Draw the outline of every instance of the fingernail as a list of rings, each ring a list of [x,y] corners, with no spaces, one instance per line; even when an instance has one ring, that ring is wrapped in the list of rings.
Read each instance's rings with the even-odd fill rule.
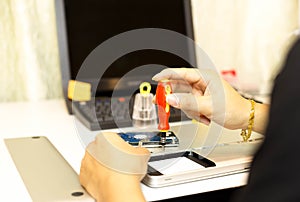
[[[156,101],[156,96],[154,96],[152,100],[152,104],[153,102],[155,105]]]
[[[152,79],[152,80],[157,81],[158,81],[157,76],[157,74],[153,76]]]
[[[166,98],[167,103],[174,107],[179,107],[179,98],[174,94],[169,94],[171,95],[167,95]]]
[[[158,73],[152,77],[152,80],[156,81],[160,81],[160,80],[164,79],[162,74],[160,73]]]

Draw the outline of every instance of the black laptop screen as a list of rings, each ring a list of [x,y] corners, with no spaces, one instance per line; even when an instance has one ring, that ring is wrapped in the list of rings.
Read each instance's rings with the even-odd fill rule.
[[[187,4],[185,0],[83,0],[65,0],[64,8],[66,24],[67,42],[69,56],[71,79],[75,79],[80,68],[83,62],[86,58],[96,47],[112,37],[124,32],[136,29],[145,28],[162,28],[178,32],[192,38],[192,18]],[[191,67],[191,64],[180,57],[164,51],[147,49],[149,50],[141,50],[132,52],[121,57],[116,60],[108,67],[97,67],[106,69],[101,79],[105,83],[111,83],[110,80],[117,80],[133,69],[143,65],[152,64],[158,64],[169,67]],[[92,71],[78,79],[89,80],[97,79]],[[153,71],[150,70],[146,71],[149,80],[156,72],[153,67]],[[102,85],[103,90],[111,90],[115,87],[111,85]],[[187,44],[182,46],[182,49],[193,54]]]

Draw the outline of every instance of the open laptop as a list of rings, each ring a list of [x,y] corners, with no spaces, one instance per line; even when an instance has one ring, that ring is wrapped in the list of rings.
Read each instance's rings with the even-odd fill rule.
[[[162,70],[163,67],[196,67],[195,48],[185,44],[172,44],[190,57],[190,63],[178,57],[163,51],[147,50],[134,51],[113,61],[109,67],[104,67],[95,64],[96,71],[104,72],[100,78],[92,71],[82,76],[78,75],[81,66],[90,53],[100,44],[102,44],[112,37],[130,30],[144,28],[161,28],[175,31],[193,39],[193,26],[191,8],[191,2],[187,0],[130,0],[125,2],[121,1],[103,0],[98,1],[90,0],[83,1],[79,0],[55,0],[56,14],[63,87],[65,99],[70,113],[74,113],[77,118],[89,129],[94,130],[132,126],[131,115],[133,94],[139,89],[140,83],[146,81],[150,82],[153,75]],[[188,169],[184,167],[182,171],[174,173],[160,165],[171,165],[163,160],[173,159],[166,156],[161,158],[154,155],[149,165],[150,169],[143,182],[150,186],[157,187],[203,179],[247,171],[253,155],[256,145],[250,144],[247,151],[243,150],[240,156],[236,156],[239,146],[235,145],[217,148],[211,155],[204,158],[196,155],[201,153],[201,149],[194,150],[191,154],[187,151],[171,154],[176,156],[175,164],[169,168],[171,169],[180,165],[187,165]],[[95,99],[88,102],[73,102],[68,99],[68,83],[70,79],[86,82],[92,85],[92,95]],[[117,103],[116,108],[125,109],[122,116],[114,117],[111,112],[112,107],[111,103]],[[179,121],[186,118],[180,111],[172,111],[170,121]],[[99,108],[101,114],[103,109],[108,109],[108,116],[94,116]],[[202,166],[202,159],[210,166]],[[140,68],[138,74],[129,74]],[[124,118],[116,124],[115,120],[120,118]],[[152,83],[152,92],[156,85]],[[153,163],[161,160],[160,164]]]
[[[151,187],[160,187],[173,185],[224,176],[239,173],[248,172],[254,155],[257,150],[263,141],[264,136],[254,132],[248,142],[243,142],[239,134],[240,131],[224,129],[220,133],[219,135],[211,134],[211,127],[218,124],[212,124],[208,127],[193,123],[188,123],[172,127],[172,131],[178,136],[180,143],[179,147],[175,148],[167,148],[162,152],[158,150],[153,150],[149,163],[147,176],[142,180],[145,184]]]
[[[253,156],[255,152],[261,143],[262,140],[248,143],[238,143],[217,145],[209,155],[205,157],[200,154],[206,149],[202,148],[194,149],[184,151],[174,152],[167,154],[152,156],[149,163],[147,176],[143,180],[144,183],[151,187],[160,187],[173,185],[195,181],[202,180],[245,172],[249,171]]]
[[[132,126],[131,116],[134,95],[138,90],[141,83],[145,81],[152,83],[152,93],[155,93],[155,84],[151,79],[155,74],[167,67],[196,67],[195,50],[194,46],[187,42],[174,42],[164,46],[172,50],[176,49],[180,50],[181,55],[176,55],[166,51],[158,50],[154,48],[142,48],[125,54],[121,53],[112,61],[110,65],[102,65],[103,59],[99,59],[103,54],[98,56],[99,61],[93,61],[87,70],[83,73],[81,67],[89,61],[87,58],[91,52],[95,53],[99,46],[109,42],[112,38],[133,30],[142,29],[142,32],[149,28],[153,30],[157,28],[176,32],[193,40],[193,24],[190,0],[133,0],[123,1],[101,0],[97,1],[93,0],[56,0],[55,5],[61,69],[64,97],[70,113],[74,113],[77,118],[90,130],[94,130],[125,127]],[[94,99],[87,102],[72,102],[68,97],[68,84],[70,80],[82,81],[91,84],[91,95]],[[171,122],[187,119],[187,117],[179,110],[171,108]],[[135,42],[122,46],[124,40],[117,44],[111,55],[132,45],[140,46],[140,42]],[[112,107],[116,112],[112,114]],[[158,39],[162,40],[160,35],[158,35]],[[108,55],[105,59],[111,56],[105,51]],[[113,107],[111,103],[115,103]]]

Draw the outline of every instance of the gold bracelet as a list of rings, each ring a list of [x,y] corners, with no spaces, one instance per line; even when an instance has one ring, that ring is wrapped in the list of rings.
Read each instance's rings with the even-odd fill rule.
[[[241,134],[242,137],[244,142],[247,142],[251,135],[254,122],[255,108],[255,102],[254,100],[250,100],[251,104],[251,108],[250,115],[248,123],[248,125],[247,129],[242,129]]]

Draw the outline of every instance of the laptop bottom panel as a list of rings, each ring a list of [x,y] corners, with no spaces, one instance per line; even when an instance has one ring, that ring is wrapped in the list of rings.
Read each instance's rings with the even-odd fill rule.
[[[78,176],[74,170],[46,137],[39,136],[37,137],[30,137],[6,139],[4,140],[14,162],[33,201],[95,201],[84,189],[80,184]]]

